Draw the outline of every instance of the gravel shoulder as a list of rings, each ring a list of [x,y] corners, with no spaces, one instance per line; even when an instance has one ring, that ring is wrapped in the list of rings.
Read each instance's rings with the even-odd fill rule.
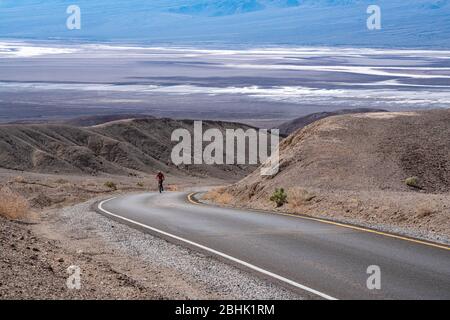
[[[24,224],[3,219],[0,224],[2,231],[1,239],[4,250],[0,262],[1,273],[0,280],[0,298],[7,299],[301,299],[303,298],[277,285],[265,281],[254,275],[243,271],[200,253],[176,245],[108,219],[92,210],[93,205],[101,198],[97,198],[69,207],[48,210],[42,214],[38,222],[33,224]],[[67,268],[72,265],[79,266],[81,270],[81,290],[70,290],[66,288]]]

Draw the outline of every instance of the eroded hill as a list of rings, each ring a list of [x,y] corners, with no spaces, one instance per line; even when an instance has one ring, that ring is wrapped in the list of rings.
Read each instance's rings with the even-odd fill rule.
[[[354,109],[344,109],[335,111],[314,113],[310,114],[306,116],[297,118],[284,123],[279,126],[280,134],[284,136],[288,136],[296,131],[305,127],[317,121],[333,116],[348,114],[368,113],[381,112],[388,112],[382,109],[364,108],[356,108]]]
[[[264,189],[282,185],[287,187],[300,185],[326,189],[408,191],[412,189],[405,184],[405,179],[415,176],[419,178],[418,190],[430,193],[450,192],[450,110],[437,111],[394,113],[374,113],[332,117],[317,122],[293,134],[280,143],[280,172],[274,178],[264,178],[254,173],[237,185],[257,185],[256,189]]]
[[[395,113],[373,113],[338,116],[327,118],[314,123],[296,132],[281,142],[280,149],[280,171],[276,176],[262,177],[257,170],[241,181],[219,192],[209,193],[209,198],[227,204],[274,210],[275,204],[269,200],[276,188],[283,188],[287,194],[287,202],[279,210],[349,221],[356,223],[416,236],[433,234],[435,239],[450,238],[450,130],[450,110],[434,110],[430,111]]]
[[[120,120],[89,127],[82,127],[60,124],[12,125],[0,125],[0,167],[7,169],[44,173],[91,174],[107,173],[117,175],[132,175],[137,172],[150,173],[160,170],[173,175],[188,175],[231,179],[241,177],[251,172],[255,168],[250,166],[234,166],[220,165],[216,166],[202,165],[187,165],[175,166],[171,161],[170,157],[172,148],[177,142],[171,142],[171,135],[174,129],[184,128],[193,133],[193,120],[154,119],[148,118],[144,119]],[[246,130],[247,126],[233,123],[205,121],[202,129],[217,128],[221,130],[242,128]]]

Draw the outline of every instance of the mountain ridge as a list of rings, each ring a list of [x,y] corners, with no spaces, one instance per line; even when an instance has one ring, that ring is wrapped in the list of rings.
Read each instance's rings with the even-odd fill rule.
[[[171,148],[178,143],[171,140],[171,135],[174,129],[184,128],[192,134],[194,129],[194,120],[174,120],[166,118],[145,118],[141,119],[122,119],[87,127],[62,124],[8,124],[0,125],[0,167],[6,169],[41,173],[62,174],[110,174],[126,176],[141,173],[153,173],[160,170],[170,174],[185,176],[228,178],[240,177],[253,171],[256,167],[249,165],[236,166],[220,165],[215,166],[203,165],[174,165],[171,161]],[[204,129],[216,128],[220,130],[241,128],[247,130],[249,126],[230,122],[214,121],[203,121]],[[80,119],[74,122],[79,123]]]
[[[450,31],[450,4],[449,0],[377,1],[382,11],[382,29],[374,31],[367,30],[366,21],[369,16],[366,11],[372,1],[360,0],[323,0],[319,1],[303,0],[175,0],[170,2],[165,0],[147,1],[142,0],[116,1],[112,4],[104,0],[94,2],[83,0],[77,1],[81,9],[82,25],[81,30],[67,30],[65,23],[68,16],[65,11],[70,1],[58,0],[48,3],[35,0],[14,1],[7,0],[0,2],[0,38],[81,40],[98,41],[125,41],[153,43],[188,43],[205,42],[261,44],[326,45],[409,47],[450,47],[449,37]]]

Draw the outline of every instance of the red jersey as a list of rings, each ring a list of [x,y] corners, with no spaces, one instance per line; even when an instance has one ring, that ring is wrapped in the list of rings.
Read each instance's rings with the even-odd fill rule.
[[[164,181],[165,179],[164,174],[160,172],[159,172],[156,177],[157,180],[160,181]]]

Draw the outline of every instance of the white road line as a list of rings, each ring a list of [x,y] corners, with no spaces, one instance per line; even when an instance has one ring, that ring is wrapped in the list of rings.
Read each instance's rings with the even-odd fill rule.
[[[146,225],[136,221],[115,214],[103,208],[103,204],[112,200],[117,199],[114,197],[103,201],[99,203],[98,208],[105,213],[109,215],[136,225],[171,238],[184,242],[188,244],[222,257],[251,269],[258,272],[293,286],[318,296],[328,300],[339,300],[331,296],[298,283],[294,281],[281,276],[256,266],[231,256],[200,244],[166,232]]]

